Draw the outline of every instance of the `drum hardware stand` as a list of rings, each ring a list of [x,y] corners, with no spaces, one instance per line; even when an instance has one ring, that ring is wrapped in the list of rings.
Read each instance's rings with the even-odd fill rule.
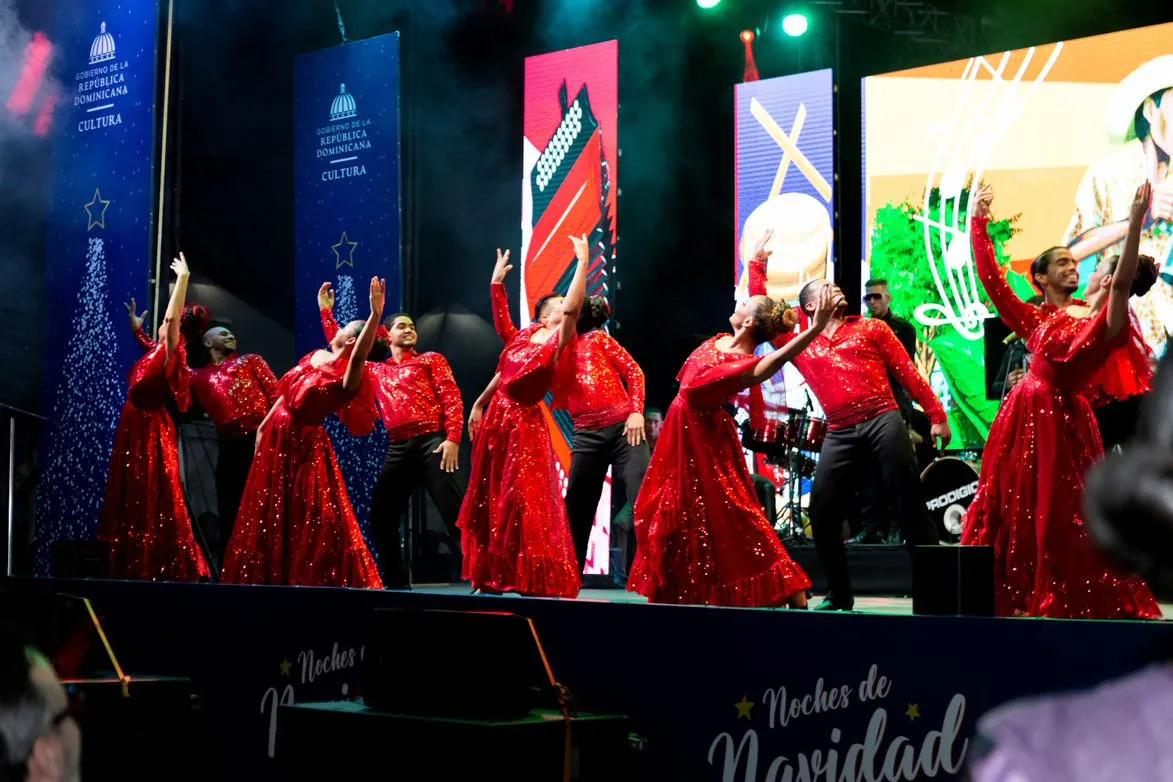
[[[807,538],[805,531],[810,519],[804,512],[802,505],[802,478],[801,469],[803,454],[801,449],[789,443],[786,448],[787,484],[787,502],[780,511],[775,527],[778,531],[783,532],[785,541],[799,541],[806,542]],[[803,418],[801,419],[804,425],[813,412],[813,405],[809,390],[804,388],[805,400],[802,409]],[[766,461],[771,463],[771,458],[767,455]]]

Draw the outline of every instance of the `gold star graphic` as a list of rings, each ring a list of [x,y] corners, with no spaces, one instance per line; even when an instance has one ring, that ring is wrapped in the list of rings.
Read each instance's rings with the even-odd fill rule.
[[[915,703],[910,703],[907,708],[905,713],[911,721],[914,721],[921,716],[919,710],[919,704]]]
[[[95,225],[105,230],[105,212],[112,201],[102,199],[99,189],[96,188],[93,199],[83,207],[87,214],[88,220],[87,231],[91,230]],[[95,218],[95,208],[100,206],[100,210],[96,210],[98,215]]]
[[[288,659],[284,659],[280,664],[281,675],[285,676],[289,676],[292,664]]]
[[[343,231],[339,242],[331,246],[336,258],[336,269],[340,268],[344,265],[348,265],[354,268],[353,254],[359,243],[348,239],[346,231]],[[347,248],[343,253],[342,248],[345,246]]]
[[[755,704],[751,702],[743,695],[742,700],[734,705],[738,712],[738,718],[752,719],[750,714],[751,710]]]

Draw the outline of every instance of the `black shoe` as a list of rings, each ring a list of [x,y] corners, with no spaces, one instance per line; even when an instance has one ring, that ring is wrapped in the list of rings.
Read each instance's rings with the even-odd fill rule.
[[[853,604],[844,605],[836,603],[830,598],[826,598],[817,606],[812,610],[819,611],[853,611]]]

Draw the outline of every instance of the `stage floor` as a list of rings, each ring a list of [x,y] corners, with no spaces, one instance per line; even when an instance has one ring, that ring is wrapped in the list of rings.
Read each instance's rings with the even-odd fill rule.
[[[905,616],[912,615],[912,599],[908,597],[886,596],[858,596],[855,601],[855,613],[873,615]],[[577,599],[581,601],[612,603],[642,604],[647,602],[645,598],[637,594],[616,588],[584,588]],[[463,596],[470,594],[470,588],[465,584],[446,585],[442,584],[422,584],[413,587],[413,592],[421,594]],[[1161,603],[1161,609],[1167,622],[1173,616],[1173,603]],[[821,602],[823,596],[816,593],[810,603],[811,607]],[[501,595],[499,599],[506,600],[520,599],[519,595]]]

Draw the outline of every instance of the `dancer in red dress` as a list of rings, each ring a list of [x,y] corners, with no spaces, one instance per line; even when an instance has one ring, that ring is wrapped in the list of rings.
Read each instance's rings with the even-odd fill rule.
[[[335,411],[357,436],[371,432],[375,418],[373,390],[365,375],[364,364],[374,341],[385,296],[385,282],[372,277],[370,292],[371,313],[366,322],[354,321],[338,332],[327,350],[317,350],[307,355],[279,381],[279,398],[258,430],[256,455],[246,485],[237,523],[221,571],[222,582],[383,588],[374,560],[367,548],[347,494],[342,474],[323,421]]]
[[[116,578],[191,581],[211,577],[208,565],[195,540],[180,477],[176,427],[165,405],[172,397],[181,411],[187,409],[189,400],[184,343],[178,331],[190,273],[182,254],[171,266],[178,276],[159,332],[162,341],[155,343],[141,329],[146,313],[136,317],[134,299],[128,305],[133,335],[146,352],[130,370],[128,402],[124,405],[116,432],[98,537],[110,545],[110,574]]]
[[[196,304],[185,311],[183,329],[190,341],[201,341],[212,361],[206,366],[192,370],[191,388],[196,401],[203,407],[215,426],[217,437],[216,487],[218,518],[218,542],[216,555],[221,561],[230,539],[255,450],[257,429],[277,398],[277,379],[265,360],[257,354],[238,354],[236,336],[226,327],[208,328],[213,314],[205,307]]]
[[[755,355],[757,346],[794,327],[797,318],[790,308],[765,296],[753,296],[729,318],[734,333],[713,336],[692,353],[678,375],[681,390],[668,409],[659,440],[634,509],[637,549],[628,587],[654,602],[753,607],[806,606],[806,591],[812,584],[804,571],[790,558],[757,499],[734,422],[722,407],[736,394],[771,377],[821,333],[835,309],[845,302],[829,285],[822,291],[812,326],[763,358]]]
[[[977,493],[966,514],[962,544],[994,546],[996,609],[999,614],[1076,618],[1156,618],[1162,614],[1148,587],[1139,577],[1123,575],[1112,568],[1088,538],[1081,507],[1086,472],[1104,453],[1090,404],[1082,391],[1120,341],[1130,338],[1128,301],[1136,270],[1138,239],[1152,190],[1147,183],[1137,192],[1130,229],[1118,267],[1109,279],[1096,274],[1088,284],[1091,318],[1077,318],[1064,309],[1038,309],[1018,299],[1001,273],[987,229],[992,191],[987,187],[980,192],[972,223],[972,240],[978,275],[1002,319],[1024,340],[1033,355],[1027,376],[1006,397],[991,427]]]
[[[555,375],[572,372],[577,320],[585,297],[586,272],[589,262],[589,245],[586,236],[572,238],[578,262],[566,296],[539,311],[540,319],[516,334],[504,348],[494,378],[472,407],[468,427],[473,440],[473,457],[469,483],[459,517],[464,555],[463,573],[477,591],[490,593],[514,591],[533,596],[576,597],[582,585],[542,401],[555,382]]]
[[[568,410],[574,426],[571,462],[565,500],[580,569],[585,567],[589,541],[607,472],[610,467],[615,477],[621,477],[627,503],[634,503],[650,459],[643,414],[645,403],[645,376],[637,362],[603,327],[611,316],[607,300],[600,296],[587,297],[578,322],[573,375],[555,389],[554,406]],[[502,254],[499,249],[491,284],[494,321],[498,334],[508,344],[518,331],[510,315],[504,280],[509,270],[509,250]],[[612,549],[622,530],[612,524]],[[538,302],[539,309],[555,303],[549,296]],[[626,503],[612,502],[616,510]]]

